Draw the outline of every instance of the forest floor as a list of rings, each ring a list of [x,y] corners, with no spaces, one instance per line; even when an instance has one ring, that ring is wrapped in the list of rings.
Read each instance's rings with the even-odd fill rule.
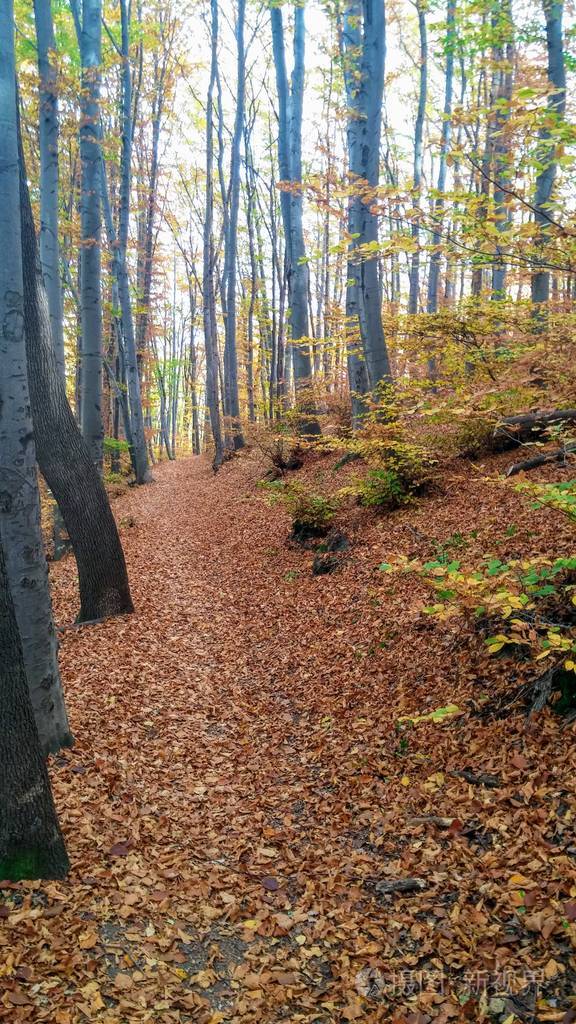
[[[505,720],[484,721],[475,714],[481,698],[507,686],[516,670],[509,660],[487,660],[482,640],[457,623],[437,624],[421,615],[425,588],[412,578],[388,576],[377,569],[391,552],[433,553],[439,543],[465,545],[467,558],[479,551],[571,550],[570,528],[541,519],[518,496],[486,483],[483,473],[466,463],[448,466],[438,493],[386,518],[353,509],[344,524],[352,542],[336,574],[312,576],[312,553],[288,541],[289,518],[284,508],[267,504],[256,483],[263,469],[250,455],[226,464],[215,479],[205,458],[160,465],[151,486],[132,490],[114,502],[128,563],[137,614],[82,628],[71,627],[77,608],[75,565],[71,556],[51,568],[64,682],[76,746],[52,761],[54,792],[73,867],[66,883],[3,885],[0,895],[0,1020],[58,1023],[157,1024],[280,1021],[328,1022],[576,1021],[576,814],[574,734],[548,709],[528,723],[521,709]],[[453,719],[403,730],[399,718],[452,704],[462,709]],[[332,459],[306,465],[302,475],[329,483],[335,477]],[[406,891],[386,891],[401,879]]]

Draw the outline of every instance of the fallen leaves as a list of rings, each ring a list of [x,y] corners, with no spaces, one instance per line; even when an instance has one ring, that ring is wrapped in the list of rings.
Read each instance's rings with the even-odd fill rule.
[[[345,571],[327,579],[301,572],[295,585],[284,586],[285,573],[299,570],[310,554],[287,547],[284,513],[255,501],[237,503],[238,493],[251,493],[257,469],[238,459],[213,479],[207,462],[192,460],[158,467],[154,486],[133,491],[118,501],[122,514],[137,515],[140,529],[123,534],[138,613],[62,636],[62,667],[77,745],[55,761],[51,773],[74,868],[68,882],[3,887],[0,894],[0,1021],[57,1024],[243,1024],[284,1019],[305,1024],[350,1020],[420,1024],[480,1019],[503,988],[523,990],[532,978],[539,991],[538,1020],[560,1020],[569,1010],[576,980],[576,864],[573,745],[547,712],[529,732],[520,718],[482,723],[467,713],[502,670],[474,661],[474,638],[439,626],[420,628],[414,582],[377,576],[374,567],[394,548],[411,541],[402,523],[417,521],[418,506],[378,522],[359,510],[358,537]],[[462,476],[424,512],[446,536],[494,513],[473,494],[479,483]],[[74,564],[68,558],[52,568],[59,621],[71,621],[75,602]],[[371,997],[358,989],[358,974],[367,967],[385,971],[387,988]]]

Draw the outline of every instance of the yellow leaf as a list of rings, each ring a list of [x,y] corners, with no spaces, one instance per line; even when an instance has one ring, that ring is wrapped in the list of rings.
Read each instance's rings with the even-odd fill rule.
[[[249,919],[242,922],[242,927],[252,930],[256,930],[260,925],[262,921],[255,919]]]
[[[78,944],[81,949],[89,950],[95,947],[99,939],[98,935],[94,932],[90,931],[82,932],[78,939]]]
[[[405,775],[400,780],[402,786],[403,786],[407,787],[411,785],[411,782],[409,777]]]

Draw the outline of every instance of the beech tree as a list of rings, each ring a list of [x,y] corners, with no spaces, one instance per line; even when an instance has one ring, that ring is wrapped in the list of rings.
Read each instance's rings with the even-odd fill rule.
[[[551,88],[547,101],[547,118],[539,134],[537,158],[540,168],[536,180],[534,200],[534,219],[538,231],[537,240],[538,249],[543,246],[549,233],[550,224],[554,219],[550,206],[557,172],[557,160],[560,143],[558,137],[560,124],[566,110],[566,80],[562,22],[563,16],[563,0],[542,0],[546,27],[547,73]],[[550,269],[537,268],[532,275],[531,286],[532,301],[537,304],[546,303],[550,294]]]
[[[58,668],[56,635],[53,624],[46,563],[40,523],[40,508],[36,466],[36,457],[26,365],[18,169],[17,113],[12,0],[2,0],[0,7],[0,201],[0,235],[4,245],[0,267],[0,534],[5,554],[6,571],[22,644],[27,678],[40,742],[44,752],[53,752],[72,743]]]
[[[133,611],[124,554],[105,488],[69,405],[63,380],[56,363],[46,294],[37,247],[35,229],[27,183],[23,154],[20,149],[20,207],[24,296],[23,312],[30,399],[35,434],[38,463],[61,509],[77,562],[81,605],[78,621],[91,621]]]
[[[382,323],[382,299],[378,271],[377,256],[369,251],[378,241],[378,217],[374,210],[373,188],[378,185],[384,76],[385,28],[383,0],[354,0],[346,6],[343,28],[343,52],[347,102],[349,111],[347,127],[348,167],[352,190],[348,208],[348,228],[351,239],[349,255],[346,313],[353,336],[348,359],[349,377],[356,422],[366,408],[361,398],[370,391],[375,392],[381,383],[391,383],[391,370]]]
[[[289,84],[286,63],[283,14],[281,6],[272,6],[270,10],[274,59],[278,100],[278,151],[280,175],[284,186],[281,197],[281,205],[286,247],[286,268],[290,317],[291,356],[297,397],[303,397],[300,429],[302,433],[314,436],[319,433],[319,425],[313,414],[313,403],[307,393],[311,383],[312,367],[310,355],[308,309],[309,271],[306,256],[303,226],[302,167],[302,124],[304,93],[305,51],[305,8],[303,2],[294,7],[293,62],[293,73]]]
[[[102,0],[71,0],[77,29],[82,67],[81,111],[80,130],[81,194],[80,298],[82,331],[81,380],[81,418],[82,432],[87,442],[94,462],[98,468],[102,468],[104,431],[102,414],[102,333],[101,258],[101,218],[100,189],[101,162],[100,141],[100,87]]]
[[[69,864],[53,801],[45,759],[42,752],[27,685],[24,657],[6,569],[3,545],[0,541],[0,668],[0,879],[7,880],[63,878],[68,872]],[[4,16],[7,2],[2,0],[0,10]]]

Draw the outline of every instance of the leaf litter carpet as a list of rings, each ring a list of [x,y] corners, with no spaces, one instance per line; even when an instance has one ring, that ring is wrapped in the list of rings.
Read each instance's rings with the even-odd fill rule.
[[[409,544],[405,513],[359,528],[341,572],[313,578],[310,553],[287,543],[289,523],[284,510],[267,506],[254,484],[261,470],[247,458],[225,466],[216,479],[204,458],[157,466],[154,483],[115,501],[137,614],[61,633],[61,664],[76,746],[53,760],[50,773],[73,868],[65,883],[3,884],[0,894],[0,1019],[11,1022],[131,1024],[362,1020],[422,1024],[432,1020],[569,1021],[575,1020],[576,860],[573,733],[547,711],[528,729],[522,715],[485,724],[470,714],[482,664],[469,638],[419,624],[417,584],[384,578],[377,568],[390,545]],[[422,529],[440,523],[448,500],[452,520],[470,525],[482,503],[457,480],[450,494],[410,516]],[[69,557],[51,569],[57,622],[69,627],[77,608],[75,562]],[[449,722],[425,722],[401,733],[397,719],[452,703],[467,711]]]

